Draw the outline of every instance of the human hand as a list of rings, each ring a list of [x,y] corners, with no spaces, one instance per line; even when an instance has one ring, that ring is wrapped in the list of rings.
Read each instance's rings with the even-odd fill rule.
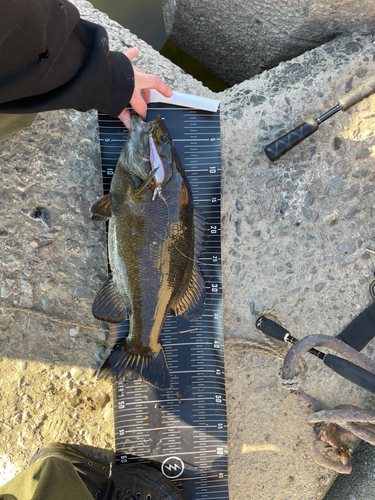
[[[134,91],[130,101],[130,105],[141,117],[144,121],[146,118],[147,108],[150,98],[150,89],[154,89],[156,90],[166,97],[172,97],[173,92],[160,78],[155,75],[150,75],[146,73],[134,66],[133,65],[134,75]],[[130,113],[129,109],[125,108],[118,117],[129,130],[130,127]],[[139,48],[133,48],[122,53],[131,61],[139,54]]]

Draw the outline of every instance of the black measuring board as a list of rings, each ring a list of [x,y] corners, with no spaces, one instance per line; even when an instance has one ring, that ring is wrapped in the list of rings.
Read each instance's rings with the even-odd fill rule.
[[[199,259],[200,267],[206,283],[206,301],[203,315],[200,319],[191,321],[168,314],[161,333],[161,341],[165,351],[171,377],[171,390],[160,391],[138,380],[113,385],[116,463],[143,463],[155,467],[180,486],[187,500],[229,500],[227,476],[227,426],[223,345],[222,312],[221,246],[220,241],[221,217],[221,166],[220,143],[220,114],[161,104],[149,104],[146,122],[160,114],[165,122],[189,181],[193,196],[194,206],[204,215],[207,225],[204,249]],[[127,129],[117,120],[99,113],[99,125],[104,193],[108,192],[112,176],[121,150],[127,135]],[[122,324],[121,333],[125,336],[128,331],[128,320]],[[111,335],[111,346],[122,340]]]

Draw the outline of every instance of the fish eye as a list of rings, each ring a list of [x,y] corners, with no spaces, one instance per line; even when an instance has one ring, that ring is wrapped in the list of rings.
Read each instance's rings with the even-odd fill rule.
[[[163,135],[161,137],[162,142],[165,144],[168,142],[168,138]]]

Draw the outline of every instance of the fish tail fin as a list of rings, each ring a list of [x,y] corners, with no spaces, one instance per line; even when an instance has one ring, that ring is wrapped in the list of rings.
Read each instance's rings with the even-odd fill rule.
[[[169,370],[164,350],[159,343],[160,348],[158,352],[151,352],[146,355],[138,353],[132,344],[131,340],[125,339],[114,349],[98,370],[97,375],[97,379],[113,379],[117,382],[123,382],[131,380],[140,379],[154,387],[161,390],[166,390],[170,389],[170,377]]]

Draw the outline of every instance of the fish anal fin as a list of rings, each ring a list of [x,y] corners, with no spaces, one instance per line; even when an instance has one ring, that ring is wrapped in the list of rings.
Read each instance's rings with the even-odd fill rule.
[[[125,382],[131,380],[140,379],[152,386],[160,390],[166,390],[170,389],[170,375],[165,353],[161,345],[159,352],[147,355],[139,353],[137,347],[133,345],[131,340],[125,339],[114,349],[98,370],[97,375],[97,379],[111,379],[117,382]]]
[[[118,292],[116,285],[113,282],[112,278],[109,278],[98,293],[94,300],[92,307],[93,315],[98,319],[113,323],[120,323],[126,319],[127,315],[127,311],[122,299]]]
[[[193,270],[192,276],[184,293],[178,298],[176,303],[172,303],[171,309],[173,314],[177,316],[181,315],[188,319],[198,319],[203,313],[206,293],[205,292],[205,284],[204,279],[197,265],[195,263]]]
[[[95,216],[98,216],[104,219],[110,218],[112,215],[112,200],[111,193],[109,193],[103,197],[95,202],[91,205],[90,210],[91,214]]]

